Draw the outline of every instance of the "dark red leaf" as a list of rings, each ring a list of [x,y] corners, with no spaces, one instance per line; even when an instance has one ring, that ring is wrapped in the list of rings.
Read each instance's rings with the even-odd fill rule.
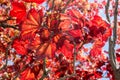
[[[119,63],[120,61],[120,54],[118,53],[116,53],[116,57],[118,58],[116,58]]]

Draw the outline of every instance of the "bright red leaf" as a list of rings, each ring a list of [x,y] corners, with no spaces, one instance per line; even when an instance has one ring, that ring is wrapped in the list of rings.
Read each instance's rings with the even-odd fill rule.
[[[28,68],[22,72],[21,75],[20,80],[34,80],[35,79],[35,75],[34,74],[31,70],[32,69]]]
[[[65,57],[66,56],[68,58],[72,58],[73,54],[73,50],[74,46],[73,44],[70,44],[70,42],[66,40],[65,42],[64,40],[64,45],[63,45],[61,49],[60,47],[60,53],[63,53]]]
[[[120,54],[118,53],[116,53],[116,58],[119,63],[120,61]]]
[[[19,23],[25,19],[26,15],[26,8],[23,2],[12,2],[12,10],[10,11],[10,15],[17,18],[17,22]]]
[[[101,48],[100,48],[95,47],[91,49],[90,54],[92,57],[99,57],[97,56],[101,55],[101,51],[102,53]]]
[[[34,2],[40,4],[44,2],[46,0],[23,0],[26,2]]]
[[[15,39],[13,43],[13,48],[16,50],[17,54],[24,55],[28,54],[27,53],[27,48],[26,50],[28,42],[26,40],[26,42],[18,40],[20,39]]]
[[[81,30],[70,30],[69,33],[72,37],[76,38],[77,37],[82,37],[83,34]]]
[[[103,20],[100,16],[96,15],[95,15],[93,19],[91,20],[92,24],[92,26],[94,26],[98,28],[102,27],[105,28],[110,26],[107,22]]]

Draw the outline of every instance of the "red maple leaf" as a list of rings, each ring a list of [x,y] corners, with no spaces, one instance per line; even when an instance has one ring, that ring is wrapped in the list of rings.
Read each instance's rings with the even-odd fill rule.
[[[79,19],[80,17],[81,19],[82,15],[79,11],[75,9],[70,9],[72,10],[68,10],[68,14],[74,17]]]
[[[64,56],[68,58],[72,58],[74,45],[72,44],[70,44],[70,42],[66,40],[65,40],[63,45],[59,50],[59,52],[64,54]]]
[[[118,58],[116,58],[119,63],[120,61],[120,54],[118,53],[116,53],[116,57]]]
[[[20,80],[34,80],[35,78],[35,74],[30,70],[32,69],[28,68],[26,69],[21,73]]]
[[[19,39],[15,39],[13,43],[13,48],[16,50],[17,54],[24,55],[28,54],[27,53],[27,47],[26,49],[28,42],[29,41],[20,41]]]
[[[53,43],[44,43],[43,45],[42,43],[37,53],[37,56],[42,59],[43,58],[46,56],[49,57],[53,57],[56,49],[56,45]]]
[[[93,26],[94,26],[98,28],[102,27],[105,28],[110,26],[108,23],[99,16],[97,15],[96,14],[92,20],[91,19],[92,25]]]
[[[34,2],[40,4],[44,2],[46,0],[23,0],[26,2]]]
[[[108,37],[112,35],[112,28],[110,28],[106,30],[105,33],[104,35],[103,33],[102,39],[103,41],[107,41]]]
[[[99,57],[97,56],[101,55],[101,51],[102,53],[101,48],[93,47],[90,52],[90,55],[93,57]]]
[[[70,30],[69,33],[72,37],[76,38],[77,37],[82,37],[83,34],[81,30],[79,29],[77,30]]]
[[[0,52],[5,52],[5,47],[0,41]]]
[[[12,2],[12,10],[10,11],[10,15],[17,18],[17,22],[19,23],[25,19],[26,15],[26,8],[23,2]]]
[[[34,9],[31,9],[28,13],[27,17],[24,21],[21,26],[21,37],[23,40],[26,39],[33,39],[33,38],[35,35],[35,33],[41,25],[40,26],[42,19],[41,21],[42,15],[41,17],[42,13],[42,10],[40,14],[38,13],[40,12]]]
[[[98,37],[98,35],[102,34],[103,35],[109,27],[110,25],[104,20],[99,16],[97,15],[95,15],[91,21],[90,24],[92,24],[88,26],[89,30],[89,35],[94,38],[94,37]]]
[[[120,48],[119,48],[115,51],[120,52]]]

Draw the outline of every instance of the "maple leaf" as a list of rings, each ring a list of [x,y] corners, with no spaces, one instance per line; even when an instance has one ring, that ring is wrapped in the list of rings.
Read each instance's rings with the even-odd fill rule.
[[[44,2],[46,0],[23,0],[26,2],[32,2],[40,4]]]
[[[65,57],[70,58],[72,58],[73,52],[73,48],[74,48],[73,44],[69,44],[71,43],[67,40],[65,40],[63,45],[59,50],[59,52],[63,53]]]
[[[42,15],[41,17],[42,11],[39,15],[39,11],[35,10],[36,9],[31,9],[28,13],[27,17],[24,21],[21,26],[21,37],[23,40],[26,39],[33,39],[34,35],[35,37],[35,32],[37,31],[40,26],[41,22],[41,19]]]
[[[100,78],[102,77],[102,73],[103,72],[97,71],[95,72],[94,73],[95,77]]]
[[[17,54],[24,55],[28,54],[27,53],[27,49],[26,49],[28,42],[26,41],[27,42],[23,41],[18,40],[20,39],[15,39],[13,43],[13,48],[16,50]]]
[[[43,58],[46,56],[50,58],[51,57],[53,57],[56,49],[56,45],[53,43],[43,43],[45,44],[41,44],[40,48],[37,53],[37,56],[42,59]]]
[[[35,75],[34,74],[31,70],[32,69],[28,68],[24,70],[20,75],[21,75],[20,80],[34,80],[35,79]]]
[[[59,28],[64,32],[65,31],[67,31],[71,29],[71,24],[70,26],[71,22],[70,20],[65,20],[63,21],[59,24]]]
[[[26,8],[23,2],[12,2],[12,10],[10,12],[10,16],[16,17],[17,19],[17,23],[19,23],[25,19],[26,15]]]
[[[103,34],[101,35],[105,34],[106,30],[108,29],[110,25],[99,16],[95,15],[91,21],[90,20],[90,25],[88,26],[89,30],[89,35],[94,38],[101,34]]]
[[[76,30],[76,27],[78,29],[79,27],[79,29],[83,27],[84,27],[84,26],[87,21],[84,16],[80,13],[81,12],[75,9],[70,9],[72,10],[68,10],[67,14],[69,15],[71,19],[71,22]]]
[[[79,11],[75,9],[70,9],[72,10],[68,10],[67,14],[68,14],[76,18],[80,19],[82,16],[82,15]]]
[[[92,22],[92,26],[94,26],[98,28],[102,27],[105,28],[110,26],[108,23],[99,16],[97,15],[95,15],[91,21]]]
[[[120,48],[119,48],[115,51],[120,52]]]
[[[101,48],[93,47],[90,51],[90,55],[93,57],[98,57],[101,53]]]
[[[0,52],[5,52],[5,47],[0,41]]]
[[[102,37],[103,41],[107,41],[108,37],[110,37],[112,34],[112,28],[110,28],[106,30]]]
[[[119,63],[120,61],[120,54],[118,53],[116,53],[116,58]]]
[[[77,30],[70,30],[69,33],[72,37],[76,38],[77,37],[82,37],[82,33],[83,34],[81,30],[79,29]]]

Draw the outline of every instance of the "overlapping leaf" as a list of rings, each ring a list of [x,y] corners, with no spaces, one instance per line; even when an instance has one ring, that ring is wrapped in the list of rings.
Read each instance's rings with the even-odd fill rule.
[[[41,25],[40,21],[41,23],[41,19],[42,15],[41,17],[39,13],[37,10],[33,9],[31,9],[28,13],[27,17],[24,21],[21,26],[21,38],[24,39],[30,39],[34,38],[35,34],[35,33]],[[41,14],[42,14],[42,13],[41,12]]]
[[[12,10],[10,11],[10,15],[17,18],[17,22],[19,23],[25,19],[26,15],[26,8],[23,2],[12,2]]]
[[[17,54],[24,55],[28,54],[27,53],[28,41],[22,41],[18,39],[15,39],[13,43],[13,48],[16,50]]]

